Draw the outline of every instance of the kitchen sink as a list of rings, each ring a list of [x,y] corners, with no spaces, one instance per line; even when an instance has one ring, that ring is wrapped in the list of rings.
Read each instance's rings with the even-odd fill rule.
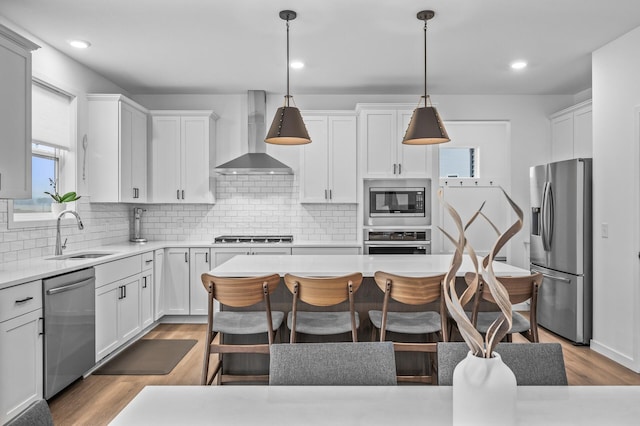
[[[61,255],[48,258],[48,260],[63,260],[67,259],[74,260],[91,259],[98,258],[110,255],[115,254],[115,252],[79,252],[81,253],[76,253],[65,255]]]

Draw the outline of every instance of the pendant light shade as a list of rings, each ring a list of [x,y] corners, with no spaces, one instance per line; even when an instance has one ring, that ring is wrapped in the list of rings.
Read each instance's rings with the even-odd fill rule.
[[[429,96],[427,94],[427,40],[426,36],[427,28],[427,21],[435,15],[434,11],[426,10],[418,13],[417,18],[424,21],[424,94],[420,101],[424,100],[424,107],[418,106],[414,111],[404,138],[402,143],[410,145],[424,145],[444,143],[450,141],[443,123],[435,107],[431,104]]]
[[[289,55],[289,21],[295,19],[297,15],[296,12],[289,10],[284,10],[279,13],[281,19],[286,20],[287,38],[287,69],[287,91],[284,106],[277,109],[274,119],[265,139],[266,143],[282,145],[298,145],[310,143],[311,141],[298,107],[290,106],[290,101],[293,97],[289,94],[289,70],[290,66]]]

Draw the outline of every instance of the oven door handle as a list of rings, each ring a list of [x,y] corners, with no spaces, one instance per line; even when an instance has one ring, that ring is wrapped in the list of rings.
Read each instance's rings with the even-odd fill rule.
[[[417,241],[364,241],[364,245],[381,247],[388,246],[416,246],[429,245],[432,243],[429,241]]]
[[[94,278],[89,278],[91,279],[88,279],[60,287],[56,287],[48,290],[46,292],[47,295],[51,295],[59,293],[73,290],[84,286],[94,282]]]

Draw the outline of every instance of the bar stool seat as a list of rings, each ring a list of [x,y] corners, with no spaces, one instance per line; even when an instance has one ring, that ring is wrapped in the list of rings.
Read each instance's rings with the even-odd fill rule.
[[[265,311],[247,311],[243,312],[229,311],[224,311],[215,313],[215,321],[212,328],[214,332],[233,334],[250,334],[265,333],[269,332],[268,324],[265,320]],[[272,330],[277,330],[283,322],[284,317],[284,313],[280,311],[271,311],[272,321]]]
[[[305,334],[322,335],[330,335],[351,332],[351,319],[350,312],[309,312],[297,311],[296,332]],[[291,329],[293,325],[292,322],[292,312],[288,313],[287,326]],[[356,329],[360,323],[358,313],[355,312]]]
[[[421,312],[387,312],[386,331],[409,334],[426,334],[441,332],[441,317],[437,312],[429,311]],[[373,325],[378,329],[382,329],[382,322],[383,312],[378,310],[371,310],[368,314]]]

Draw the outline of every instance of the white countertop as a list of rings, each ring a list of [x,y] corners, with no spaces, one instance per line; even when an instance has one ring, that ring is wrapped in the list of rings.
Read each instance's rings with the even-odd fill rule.
[[[113,420],[112,425],[209,425],[214,423],[224,425],[386,425],[413,425],[417,424],[452,425],[452,386],[374,386],[366,387],[336,386],[146,386]],[[636,425],[640,416],[640,386],[518,386],[517,391],[516,424],[521,425]]]
[[[366,277],[372,277],[376,271],[382,270],[386,272],[409,276],[422,276],[446,273],[449,269],[452,255],[448,254],[441,255],[318,255],[314,256],[300,255],[238,255],[210,271],[210,274],[225,277],[253,276],[277,273],[282,276],[287,273],[311,276],[334,276],[343,275],[355,272],[360,272]],[[529,275],[531,271],[499,262],[494,262],[494,270],[498,276],[518,276]],[[466,256],[457,276],[462,276],[467,272],[474,270],[471,262]]]
[[[108,252],[112,254],[98,258],[88,259],[63,259],[59,260],[53,259],[54,255],[6,263],[0,263],[0,289],[9,287],[31,281],[49,277],[100,264],[158,249],[170,247],[186,248],[193,247],[208,247],[213,248],[258,246],[263,247],[276,247],[280,246],[291,247],[362,247],[358,242],[324,241],[304,241],[287,244],[278,243],[260,244],[213,244],[213,238],[209,241],[164,241],[141,243],[125,243],[101,246],[82,250],[71,250],[65,251],[64,255],[69,255],[80,252]]]

